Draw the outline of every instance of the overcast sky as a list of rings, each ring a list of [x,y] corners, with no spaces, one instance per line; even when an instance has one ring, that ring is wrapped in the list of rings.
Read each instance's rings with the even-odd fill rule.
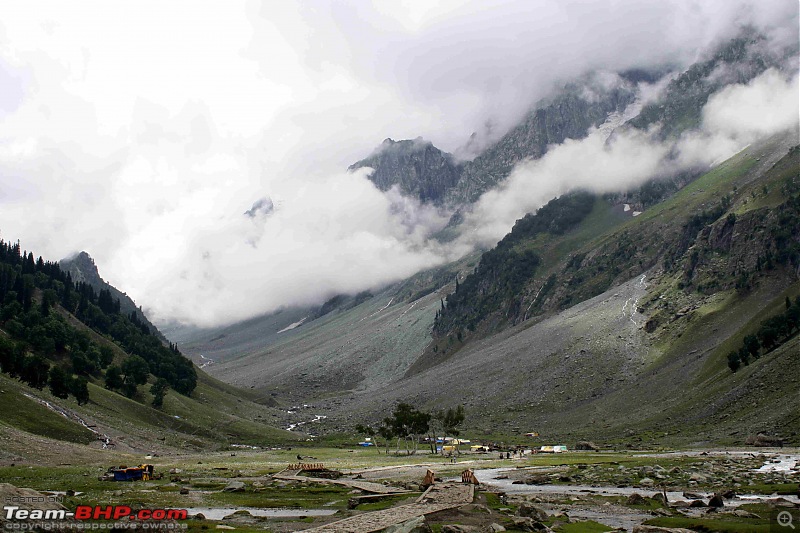
[[[609,1],[430,2],[426,0],[381,2],[5,2],[0,5],[0,236],[52,260],[85,250],[96,259],[104,278],[136,299],[156,321],[176,320],[203,325],[227,323],[288,305],[315,303],[338,292],[352,292],[395,280],[452,258],[452,253],[427,240],[428,233],[446,222],[446,215],[394,194],[382,194],[369,184],[365,171],[347,175],[346,166],[364,157],[385,138],[428,138],[443,150],[454,151],[489,123],[495,137],[510,127],[534,103],[565,81],[591,70],[689,64],[744,23],[754,24],[779,41],[797,40],[797,0]],[[540,200],[512,204],[488,197],[481,209],[508,213],[493,219],[489,242]],[[761,79],[771,98],[785,98],[786,77]],[[275,212],[243,216],[261,197],[273,200]],[[731,124],[708,117],[706,134],[723,132]],[[557,153],[543,165],[560,165]],[[518,181],[534,169],[521,168]],[[543,188],[540,197],[560,188]]]

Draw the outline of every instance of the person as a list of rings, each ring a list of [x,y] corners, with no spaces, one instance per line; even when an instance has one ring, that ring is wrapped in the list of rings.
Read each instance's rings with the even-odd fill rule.
[[[511,458],[511,454],[510,452],[506,452],[506,459],[510,459]]]

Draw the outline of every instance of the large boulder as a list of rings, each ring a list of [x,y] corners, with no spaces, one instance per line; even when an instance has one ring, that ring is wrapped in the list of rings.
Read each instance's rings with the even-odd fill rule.
[[[519,516],[532,518],[537,521],[543,521],[547,519],[547,513],[543,510],[535,506],[525,503],[523,503],[518,506],[517,513],[515,513]]]
[[[512,519],[515,529],[528,532],[552,533],[552,530],[547,526],[541,522],[532,519],[527,517],[517,517]]]
[[[721,494],[714,494],[710,499],[708,503],[708,506],[714,508],[719,508],[724,507],[724,500]]]
[[[646,499],[641,495],[637,493],[633,493],[628,497],[627,501],[627,505],[641,505],[646,504]]]
[[[222,490],[228,492],[245,492],[245,484],[240,481],[232,481]]]
[[[441,529],[441,533],[477,533],[479,530],[479,528],[473,526],[463,525],[443,525]]]
[[[598,451],[598,446],[590,441],[581,441],[576,444],[575,449],[579,450]]]
[[[383,530],[383,533],[431,533],[431,529],[425,520],[425,517],[421,515],[401,523],[390,526]]]

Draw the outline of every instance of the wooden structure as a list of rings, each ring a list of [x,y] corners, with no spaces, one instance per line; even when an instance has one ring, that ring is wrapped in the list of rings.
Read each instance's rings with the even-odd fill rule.
[[[461,478],[462,476],[462,483],[466,483],[474,485],[478,485],[480,484],[475,475],[473,469],[467,469],[462,472]]]
[[[324,463],[299,463],[297,464],[289,464],[286,470],[307,471],[318,471],[325,470]]]

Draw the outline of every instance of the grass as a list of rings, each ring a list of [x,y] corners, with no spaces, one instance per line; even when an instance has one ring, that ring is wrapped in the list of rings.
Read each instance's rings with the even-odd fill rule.
[[[760,483],[756,484],[751,484],[742,486],[739,491],[743,493],[749,493],[769,495],[775,494],[780,495],[793,495],[800,496],[800,483]]]
[[[360,511],[374,511],[387,509],[401,503],[410,503],[423,493],[418,492],[413,493],[409,493],[393,496],[389,496],[372,501],[359,504],[356,509]]]
[[[270,486],[254,491],[251,486],[244,492],[215,492],[207,496],[206,503],[211,506],[236,507],[276,508],[293,508],[308,509],[324,507],[334,509],[346,509],[351,489],[343,486],[307,483],[301,485],[281,486]]]
[[[723,341],[713,352],[707,360],[706,365],[703,370],[701,376],[706,377],[718,373],[722,370],[727,370],[727,355],[730,351],[737,350],[741,347],[745,336],[757,332],[762,321],[769,317],[776,315],[785,311],[785,298],[790,297],[793,301],[800,293],[800,282],[796,282],[776,297],[768,304],[762,308],[761,312],[754,316],[738,330],[736,334]],[[749,303],[746,298],[742,303],[743,307],[747,308]],[[759,360],[753,360],[750,364],[757,364]],[[769,358],[770,354],[765,354],[761,356]]]
[[[724,515],[724,517],[706,518],[678,517],[664,517],[652,519],[645,522],[646,525],[650,525],[669,528],[682,528],[703,531],[711,531],[725,533],[767,533],[771,530],[769,519],[754,519],[740,518],[733,515]]]
[[[22,383],[16,381],[3,374],[0,377],[0,408],[0,423],[12,427],[34,434],[74,443],[85,444],[94,441],[94,434],[76,421],[71,420],[36,401],[25,396],[24,392],[39,393]]]
[[[598,533],[615,530],[614,528],[594,521],[581,521],[561,525],[555,530],[564,533]]]

